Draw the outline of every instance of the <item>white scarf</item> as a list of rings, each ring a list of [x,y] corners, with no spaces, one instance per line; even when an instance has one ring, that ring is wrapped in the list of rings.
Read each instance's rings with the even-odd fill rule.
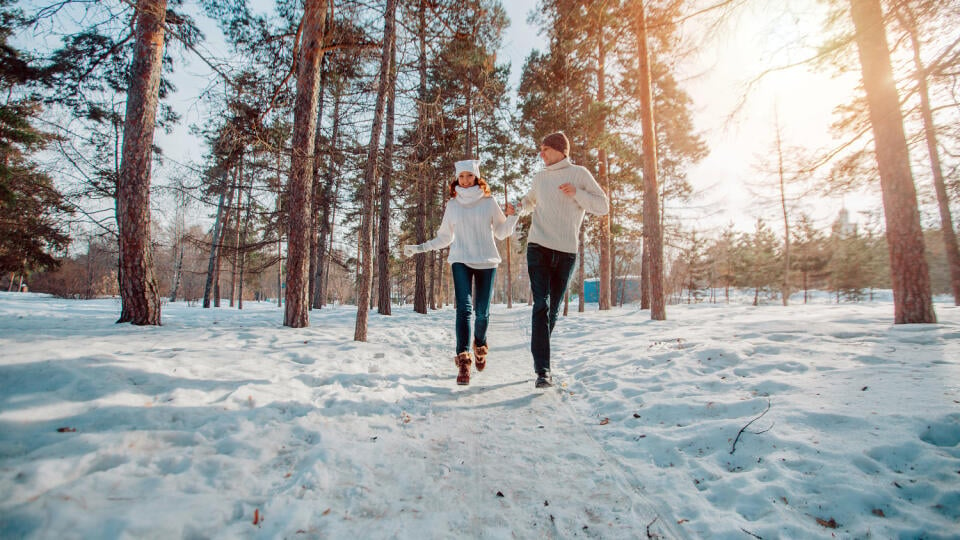
[[[481,200],[485,195],[482,189],[477,185],[465,188],[458,185],[456,187],[457,199],[462,205],[469,206],[474,204]]]

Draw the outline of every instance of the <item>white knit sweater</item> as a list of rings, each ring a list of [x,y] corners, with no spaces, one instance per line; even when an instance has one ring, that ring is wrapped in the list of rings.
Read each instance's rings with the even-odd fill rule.
[[[533,214],[528,241],[555,250],[568,253],[578,253],[579,232],[585,212],[604,216],[609,210],[609,202],[607,196],[588,170],[582,166],[574,165],[566,158],[547,167],[535,175],[530,191],[521,199],[521,215]],[[566,182],[576,187],[576,194],[572,197],[563,193],[558,187]]]
[[[450,264],[459,262],[476,269],[486,269],[495,268],[502,262],[493,237],[503,239],[513,233],[518,220],[516,215],[506,217],[495,200],[489,196],[485,196],[478,186],[467,188],[457,187],[457,196],[448,202],[439,228],[435,238],[417,246],[419,251],[429,251],[451,246],[448,258]]]

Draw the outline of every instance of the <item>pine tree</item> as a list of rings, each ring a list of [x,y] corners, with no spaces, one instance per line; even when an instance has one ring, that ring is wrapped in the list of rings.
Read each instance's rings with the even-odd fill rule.
[[[773,290],[777,285],[782,271],[780,247],[781,243],[773,232],[766,224],[763,219],[757,218],[754,233],[742,235],[737,245],[737,285],[754,289],[753,305],[759,305],[760,296],[761,292]]]
[[[297,59],[297,90],[294,111],[294,123],[291,170],[286,192],[288,208],[288,254],[285,296],[286,301],[284,325],[296,328],[309,326],[309,254],[310,236],[313,153],[316,130],[320,62],[323,56],[324,30],[327,8],[327,0],[306,0],[303,13],[299,55]]]
[[[894,322],[898,324],[935,322],[936,318],[933,308],[928,266],[926,262],[915,188],[910,167],[904,126],[887,43],[883,13],[879,0],[850,0],[850,13],[855,29],[855,35],[875,146],[874,150],[880,176],[886,222],[886,233],[891,265],[891,274],[894,296]]]
[[[819,286],[831,257],[829,247],[822,233],[816,229],[808,216],[804,214],[800,214],[792,231],[793,239],[793,255],[790,268],[800,274],[801,286],[804,292],[804,304],[808,302],[810,297],[809,293],[811,289]]]

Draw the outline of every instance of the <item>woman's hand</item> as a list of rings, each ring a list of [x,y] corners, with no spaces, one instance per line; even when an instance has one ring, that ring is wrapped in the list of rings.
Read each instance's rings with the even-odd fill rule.
[[[507,216],[511,216],[516,214],[516,210],[513,204],[507,202],[505,206],[504,213]]]
[[[418,253],[421,253],[422,251],[419,245],[403,245],[403,253],[405,257],[410,257]]]

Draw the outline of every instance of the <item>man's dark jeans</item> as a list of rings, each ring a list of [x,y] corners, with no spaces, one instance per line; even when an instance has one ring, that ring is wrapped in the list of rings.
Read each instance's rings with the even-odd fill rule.
[[[576,262],[576,254],[558,251],[531,243],[527,249],[527,263],[533,300],[532,317],[531,350],[534,360],[534,369],[536,373],[550,369],[550,336],[555,325],[560,307]]]
[[[486,269],[474,269],[462,263],[452,263],[451,268],[455,293],[456,313],[456,354],[469,350],[470,326],[471,315],[475,311],[474,341],[478,346],[486,345],[486,336],[489,319],[489,308],[491,299],[496,268]],[[476,301],[471,301],[472,296]]]

